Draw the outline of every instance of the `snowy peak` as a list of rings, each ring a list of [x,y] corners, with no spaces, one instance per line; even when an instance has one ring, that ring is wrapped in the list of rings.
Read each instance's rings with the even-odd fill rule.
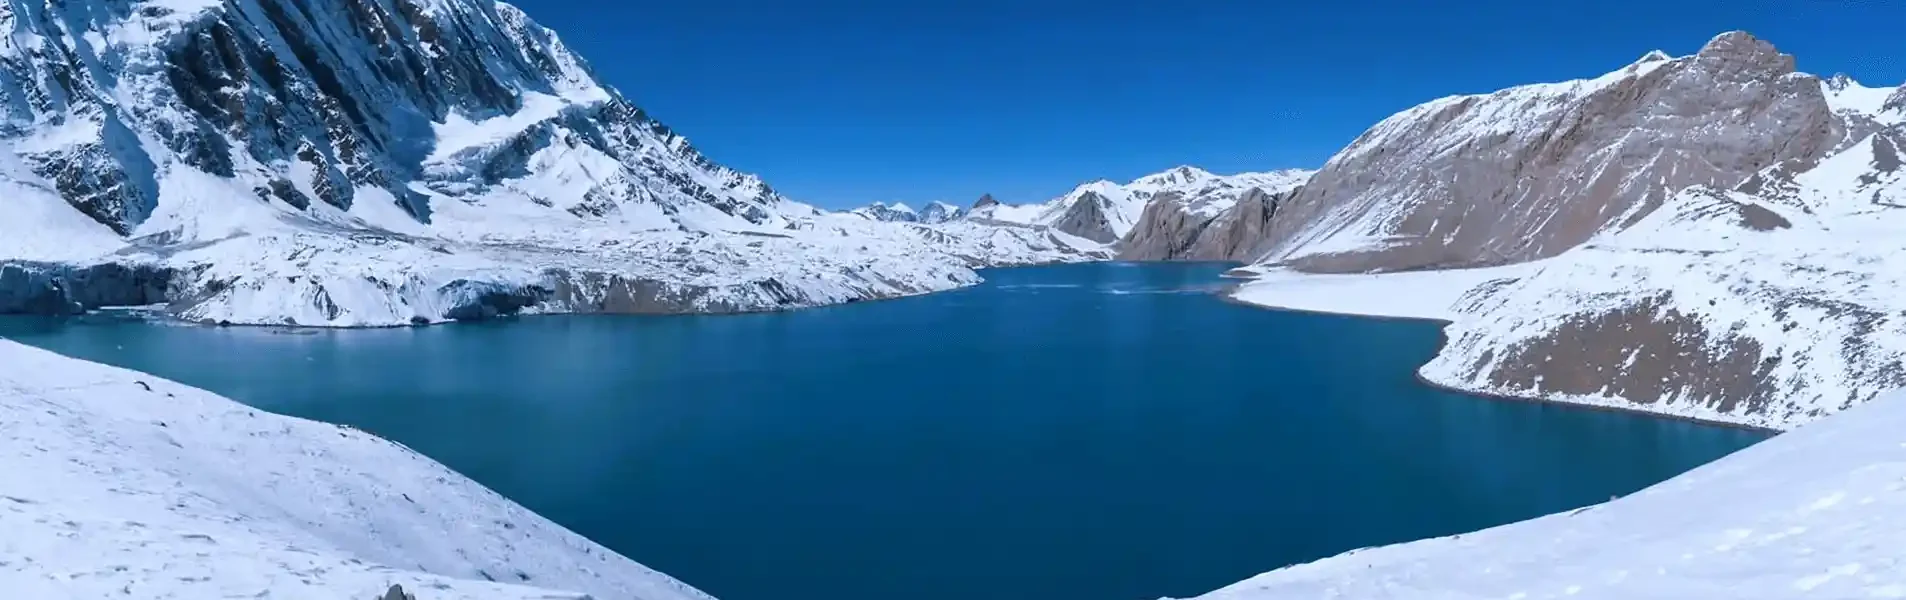
[[[880,202],[875,202],[870,205],[849,212],[875,221],[890,222],[917,222],[921,220],[919,214],[903,203],[895,203],[891,205]]]
[[[886,204],[879,202],[849,212],[875,221],[920,223],[925,224],[939,224],[959,219],[967,214],[966,210],[945,202],[933,201],[916,211],[903,203]]]
[[[932,201],[919,211],[920,222],[930,224],[944,223],[964,217],[968,211],[957,206],[942,201]]]
[[[1163,172],[1138,178],[1130,183],[1129,187],[1169,187],[1187,185],[1217,176],[1208,171],[1192,166],[1180,166]]]
[[[1906,122],[1906,85],[1899,88],[1876,88],[1866,86],[1844,74],[1837,74],[1821,82],[1822,93],[1833,111],[1847,118],[1866,120],[1881,126]]]
[[[1151,201],[1169,194],[1182,200],[1189,199],[1215,213],[1227,207],[1248,189],[1260,188],[1280,192],[1297,185],[1309,175],[1308,171],[1294,170],[1218,175],[1196,167],[1180,166],[1161,172],[1142,176],[1124,184],[1101,179],[1082,184],[1060,197],[1035,205],[976,207],[972,214],[983,218],[1054,226],[1062,231],[1090,239],[1110,242],[1126,237],[1137,224]]]
[[[1650,63],[1670,60],[1673,58],[1662,50],[1657,49],[1650,51],[1637,60],[1636,63]]]

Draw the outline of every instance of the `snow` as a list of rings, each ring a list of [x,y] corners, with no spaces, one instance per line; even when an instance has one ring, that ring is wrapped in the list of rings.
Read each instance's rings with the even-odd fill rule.
[[[474,122],[460,114],[453,113],[435,127],[436,145],[426,163],[440,162],[448,159],[457,152],[474,147],[487,146],[519,134],[535,124],[557,117],[568,104],[564,99],[547,94],[531,92],[521,95],[522,107],[516,112]]]
[[[601,547],[503,498],[434,461],[363,431],[260,412],[214,394],[140,373],[88,363],[0,339],[0,541],[0,586],[10,597],[47,600],[131,597],[155,600],[254,597],[320,600],[373,599],[393,583],[430,600],[468,599],[641,598],[652,600],[706,600],[705,594]]]
[[[1883,124],[1898,124],[1906,121],[1906,109],[1885,110],[1884,106],[1889,97],[1898,92],[1899,88],[1880,88],[1868,87],[1844,75],[1837,75],[1822,81],[1822,91],[1832,109],[1837,113],[1847,113],[1865,116]]]
[[[1272,571],[1199,597],[1203,600],[1251,600],[1331,598],[1436,600],[1477,599],[1797,599],[1906,598],[1906,564],[1896,556],[1906,525],[1906,436],[1897,425],[1906,418],[1906,394],[1895,392],[1838,415],[1804,426],[1642,491],[1602,504],[1467,534],[1353,551],[1315,562]]]
[[[1268,269],[1230,293],[1230,297],[1243,302],[1270,308],[1314,312],[1449,321],[1457,319],[1459,301],[1471,290],[1490,281],[1519,277],[1540,267],[1536,262],[1502,267],[1367,274],[1313,274],[1284,269]]]

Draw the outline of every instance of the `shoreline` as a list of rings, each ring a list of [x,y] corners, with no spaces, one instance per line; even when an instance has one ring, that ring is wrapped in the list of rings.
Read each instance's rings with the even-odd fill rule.
[[[74,314],[53,314],[26,312],[0,312],[0,317],[79,318],[97,316],[106,313],[139,314],[148,319],[175,325],[224,329],[237,328],[296,331],[301,332],[369,330],[418,329],[449,325],[486,323],[528,317],[559,316],[662,317],[721,317],[768,314],[835,308],[867,303],[897,300],[971,289],[985,284],[984,271],[1082,264],[1138,263],[1133,261],[1101,260],[1068,261],[1052,261],[967,268],[980,275],[979,281],[943,288],[897,294],[860,297],[834,302],[786,306],[767,306],[732,310],[697,312],[626,312],[563,310],[542,311],[530,310],[478,319],[448,319],[423,322],[341,325],[319,325],[280,323],[246,323],[211,320],[183,319],[162,309],[170,302],[145,305],[112,305],[91,307]]]
[[[1467,389],[1439,383],[1424,376],[1421,372],[1424,363],[1411,371],[1412,378],[1425,387],[1492,401],[1532,403],[1563,407],[1571,409],[1634,414],[1655,418],[1776,435],[1784,434],[1786,430],[1757,425],[1666,413],[1637,408],[1584,403],[1537,396],[1524,396]],[[1250,280],[1242,279],[1216,292],[1221,301],[1261,310],[1335,316],[1386,321],[1413,321],[1437,324],[1441,338],[1437,350],[1438,354],[1450,341],[1445,329],[1454,322],[1444,319],[1387,315],[1377,315],[1262,305],[1238,299],[1231,294]]]

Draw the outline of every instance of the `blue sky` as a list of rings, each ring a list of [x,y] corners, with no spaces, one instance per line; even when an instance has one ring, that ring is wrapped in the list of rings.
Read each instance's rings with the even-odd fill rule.
[[[1609,0],[1558,3],[1491,0],[1450,3],[1344,0],[1320,2],[1003,2],[999,0],[878,2],[860,0],[659,2],[516,0],[533,18],[559,32],[608,82],[695,143],[717,162],[760,174],[790,197],[832,208],[884,201],[968,203],[989,191],[1006,202],[1041,201],[1094,178],[1124,180],[1184,163],[1222,172],[1317,166],[1375,121],[1420,102],[1455,93],[1485,92],[1516,84],[1600,75],[1657,48],[1683,56],[1723,30],[1746,29],[1797,55],[1800,69],[1825,75],[1843,71],[1872,86],[1906,82],[1906,46],[1899,41],[1906,3],[1889,0],[1694,2]]]

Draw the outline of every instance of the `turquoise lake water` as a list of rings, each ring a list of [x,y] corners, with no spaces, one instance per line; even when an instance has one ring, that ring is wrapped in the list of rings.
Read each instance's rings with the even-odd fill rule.
[[[1470,397],[1422,387],[1412,375],[1442,340],[1437,324],[1259,310],[1210,296],[1226,266],[1097,264],[988,271],[981,287],[922,297],[778,314],[707,317],[541,317],[415,329],[308,331],[156,325],[120,319],[0,318],[0,336],[92,360],[148,371],[278,412],[356,426],[403,442],[561,524],[726,600],[1135,600],[1194,595],[1270,569],[1372,545],[1457,533],[1577,507],[1631,492],[1763,439],[1764,434],[1640,416]]]

